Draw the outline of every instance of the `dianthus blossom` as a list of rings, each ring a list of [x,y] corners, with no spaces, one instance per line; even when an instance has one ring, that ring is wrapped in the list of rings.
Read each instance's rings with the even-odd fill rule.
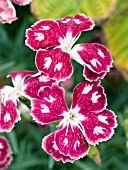
[[[55,80],[51,80],[45,75],[40,73],[36,74],[32,71],[23,70],[19,71],[16,71],[9,73],[8,77],[11,77],[14,87],[8,86],[4,86],[0,88],[0,128],[0,132],[5,132],[3,131],[10,132],[14,126],[15,122],[18,122],[21,118],[20,119],[20,114],[18,108],[18,104],[21,102],[20,99],[25,98],[29,99],[27,100],[32,100],[30,99],[38,96],[38,89],[39,91],[40,87],[47,86],[51,86],[54,81]],[[32,76],[26,80],[25,78],[29,76]]]
[[[112,57],[110,53],[106,47],[100,44],[94,43],[78,44],[74,45],[82,32],[90,30],[94,27],[94,23],[92,19],[82,14],[78,14],[73,17],[69,16],[55,20],[50,19],[46,19],[36,22],[31,28],[27,29],[26,34],[26,45],[33,49],[37,51],[35,60],[36,64],[38,70],[46,73],[49,77],[58,81],[63,81],[71,76],[73,72],[73,68],[71,63],[71,59],[73,59],[79,63],[84,66],[83,76],[90,81],[95,81],[100,78],[102,79],[110,69],[112,66]]]
[[[61,160],[65,163],[66,162],[73,162],[78,159],[85,156],[88,152],[89,148],[89,144],[95,145],[100,142],[105,141],[111,138],[114,133],[113,129],[117,126],[116,121],[116,117],[114,113],[106,108],[107,103],[103,88],[100,86],[100,82],[95,83],[87,82],[83,82],[76,86],[73,93],[73,99],[72,104],[69,110],[66,104],[64,97],[64,89],[55,84],[50,87],[44,87],[40,89],[38,97],[31,100],[31,104],[32,108],[30,113],[35,121],[42,124],[47,124],[56,121],[61,121],[58,125],[58,129],[54,132],[44,138],[42,142],[42,147],[48,154],[52,155],[54,159],[58,161]]]

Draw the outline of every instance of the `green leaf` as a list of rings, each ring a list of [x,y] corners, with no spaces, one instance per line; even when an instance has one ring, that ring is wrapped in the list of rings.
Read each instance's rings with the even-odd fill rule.
[[[124,120],[124,124],[123,125],[126,137],[127,141],[128,139],[128,118]]]
[[[43,18],[50,18],[54,19],[66,16],[67,15],[74,15],[78,13],[83,13],[93,18],[94,20],[99,21],[99,20],[107,18],[111,13],[112,12],[117,1],[118,0],[104,0],[106,1],[98,0],[79,0],[81,1],[75,0],[53,0],[46,0],[48,1],[42,0],[33,0],[31,4],[31,10],[34,15],[37,16],[38,19]]]
[[[18,146],[17,137],[15,131],[14,130],[9,133],[7,133],[7,137],[8,137],[10,142],[12,146],[13,152],[16,154],[20,153],[19,152]]]
[[[12,62],[8,62],[7,64],[0,65],[0,72],[2,72],[2,73],[6,71],[6,69],[7,69],[14,66],[15,64],[15,62],[13,60]]]
[[[104,23],[103,28],[103,29],[106,39],[108,47],[112,54],[115,62],[115,64],[119,70],[123,71],[122,72],[128,80],[127,71],[128,73],[128,47],[127,49],[128,41],[128,32],[127,34],[128,28],[128,1],[126,0],[120,0],[118,4],[115,12],[112,16],[108,21]]]
[[[55,160],[51,157],[53,156],[49,156],[49,160],[48,163],[49,161],[48,167],[49,169],[53,169],[55,162]]]
[[[26,168],[33,168],[34,166],[38,167],[36,166],[41,166],[39,167],[46,165],[47,165],[47,161],[43,161],[42,159],[25,159],[23,160],[22,161],[22,162],[15,164],[11,166],[12,169],[19,170],[19,169],[22,170]]]

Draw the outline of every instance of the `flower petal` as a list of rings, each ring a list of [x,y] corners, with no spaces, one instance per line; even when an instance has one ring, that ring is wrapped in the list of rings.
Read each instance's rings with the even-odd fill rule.
[[[32,108],[31,111],[30,115],[31,114],[34,120],[37,120],[35,121],[42,124],[46,124],[52,122],[52,121],[61,120],[62,118],[61,114],[65,111],[68,111],[68,109],[65,102],[64,97],[64,90],[58,86],[57,85],[53,85],[50,89],[50,87],[43,87],[39,94],[39,99],[32,99],[31,104]]]
[[[4,104],[5,105],[6,105],[6,101],[11,100],[12,100],[15,105],[17,105],[17,102],[18,98],[16,94],[16,92],[14,88],[10,86],[4,86],[0,88],[0,102]]]
[[[27,76],[31,76],[35,74],[35,72],[33,71],[23,70],[19,70],[21,71],[14,71],[9,73],[8,76],[9,77],[11,77],[13,82],[15,83],[16,82],[19,80],[19,81],[24,80]]]
[[[94,84],[90,82],[85,82],[81,83],[75,87],[73,94],[73,97],[72,108],[78,107],[80,109],[79,112],[79,113],[83,113],[93,111],[97,112],[101,111],[105,109],[107,104],[106,97],[104,93],[104,91],[103,87],[100,86],[100,81],[98,81],[98,82]]]
[[[40,88],[46,86],[51,86],[54,82],[55,84],[55,81],[51,79],[48,79],[50,78],[43,73],[38,74],[40,75],[35,75],[34,77],[34,75],[25,81],[24,90],[25,93],[32,98],[38,98],[38,92]]]
[[[9,73],[8,76],[9,77],[13,78],[12,79],[13,84],[15,88],[16,89],[20,91],[21,92],[22,92],[24,84],[24,79],[28,76],[30,76],[36,73],[33,71],[23,70],[19,70],[21,71],[14,71]]]
[[[57,22],[54,20],[40,20],[42,21],[37,21],[32,27],[32,28],[27,29],[26,34],[26,39],[27,37],[26,42],[25,40],[27,46],[28,46],[34,50],[38,50],[40,48],[46,48],[54,46],[56,46],[60,45],[59,40],[59,39],[63,37],[62,33],[59,27]]]
[[[63,51],[59,48],[55,48],[57,49],[47,50],[39,50],[36,55],[36,65],[39,71],[42,71],[48,75],[49,77],[58,81],[63,81],[68,78],[72,75],[73,70],[72,66],[70,62],[70,57],[68,53]]]
[[[113,127],[114,129],[117,125],[116,120],[116,116],[112,111],[108,110],[104,110],[104,111],[97,113],[91,112],[84,114],[84,115],[86,119],[85,120],[81,122],[85,130],[86,138],[89,144],[91,144],[95,145],[99,143],[100,142],[105,141],[111,138],[114,133]]]
[[[112,57],[110,53],[106,47],[100,44],[92,43],[89,43],[85,44],[81,44],[75,45],[73,49],[72,50],[72,56],[73,56],[72,58],[76,59],[77,62],[77,58],[81,58],[83,61],[83,65],[85,65],[92,71],[96,73],[100,73],[98,74],[105,72],[109,72],[110,68],[111,66],[112,68]]]
[[[52,155],[53,158],[57,161],[62,160],[63,163],[69,162],[73,162],[73,160],[68,156],[66,156],[60,153],[58,149],[54,140],[55,132],[54,132],[49,135],[43,138],[42,143],[42,147],[48,154]]]
[[[59,150],[63,155],[68,156],[72,159],[76,159],[75,160],[79,159],[83,157],[88,153],[89,147],[87,142],[82,133],[78,128],[77,126],[73,126],[71,127],[70,123],[69,126],[64,126],[66,127],[59,129],[61,130],[56,131],[55,136],[55,142]],[[68,127],[68,131],[67,133],[67,129]]]
[[[16,13],[15,9],[11,2],[8,0],[0,0],[0,22],[5,23],[11,23],[16,20],[17,20]]]
[[[92,71],[86,66],[84,66],[83,76],[87,79],[85,80],[92,81],[97,81],[99,78],[102,79],[105,77],[106,73],[107,72],[103,72],[98,74]]]
[[[12,100],[7,100],[9,101],[6,101],[5,105],[2,103],[0,103],[0,132],[10,132],[13,128],[16,121],[17,123],[20,119],[20,117],[17,109],[15,104],[14,104]]]
[[[2,136],[0,136],[0,165],[4,163],[5,163],[6,159],[6,158],[12,154],[12,151],[8,142],[6,138]]]
[[[63,18],[58,19],[57,21],[59,24],[60,28],[64,35],[65,37],[67,33],[67,32],[71,32],[73,37],[74,37],[78,34],[83,31],[91,30],[94,26],[94,23],[91,18],[86,16],[83,14],[78,14],[73,17],[71,16],[67,16]]]
[[[25,5],[29,4],[32,0],[11,0],[12,2],[17,4],[20,5]]]
[[[8,156],[3,163],[0,163],[0,169],[3,170],[9,166],[12,161],[12,156]]]

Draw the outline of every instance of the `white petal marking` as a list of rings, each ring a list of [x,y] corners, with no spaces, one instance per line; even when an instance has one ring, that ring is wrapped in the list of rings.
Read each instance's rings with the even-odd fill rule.
[[[44,40],[44,34],[40,33],[35,33],[36,37],[35,40],[39,40],[40,41]]]
[[[55,101],[56,99],[50,95],[49,94],[49,99],[45,97],[44,100],[45,100],[51,103]]]
[[[92,59],[91,61],[90,59],[91,64],[95,67],[97,67],[97,64],[101,66],[103,65],[96,59]]]
[[[15,78],[16,83],[17,81],[21,81],[22,79],[21,75],[17,75]]]
[[[0,143],[0,149],[3,149],[4,147],[2,143]]]
[[[77,24],[83,23],[78,19],[74,19],[74,22]]]
[[[72,46],[75,42],[73,41],[75,40],[72,35],[72,32],[69,32],[69,31],[65,34],[67,35],[63,38],[61,38],[59,39],[60,45],[59,47],[63,49],[61,50],[67,51],[65,52],[70,52]]]
[[[20,92],[22,91],[23,83],[24,79],[20,76],[22,75],[17,75],[13,81],[14,87],[16,89]]]
[[[103,58],[105,58],[105,57],[102,51],[100,50],[98,50],[98,54]]]
[[[72,59],[73,59],[82,65],[85,65],[85,63],[82,59],[78,53],[78,51],[82,51],[83,49],[83,47],[79,45],[75,45],[71,51],[69,52]]]
[[[68,139],[66,137],[63,142],[64,144],[65,147],[68,143]]]
[[[39,80],[39,82],[47,82],[49,80],[47,76],[43,75],[38,78]]]
[[[6,114],[4,116],[4,122],[9,122],[7,121],[11,120],[11,117],[9,113],[7,111]]]
[[[100,96],[101,98],[101,95],[97,95],[98,92],[97,91],[93,93],[91,98],[92,102],[93,103],[97,103],[99,101],[97,101]]]
[[[65,23],[66,23],[70,21],[72,19],[67,18],[67,19],[60,22]]]
[[[97,135],[100,134],[104,134],[103,128],[104,129],[106,129],[100,126],[96,126],[94,129],[94,132],[93,133]]]
[[[43,113],[49,113],[50,112],[49,107],[44,104],[42,104],[41,107],[42,108],[41,111]]]
[[[50,57],[46,57],[48,58],[45,58],[44,70],[45,68],[48,69],[49,68],[52,62],[52,59]]]
[[[54,140],[53,143],[53,148],[56,150],[58,150],[58,148]]]
[[[43,27],[39,29],[41,30],[49,30],[50,28],[50,26],[41,26]]]
[[[78,140],[77,139],[74,145],[75,152],[76,150],[77,145],[79,148],[80,144],[80,141]]]
[[[86,94],[92,89],[92,85],[88,85],[85,87],[84,88],[81,94]]]
[[[62,63],[60,62],[58,62],[55,67],[54,70],[55,72],[56,70],[60,71],[62,67]]]
[[[108,124],[108,121],[106,120],[107,118],[107,116],[105,116],[99,115],[98,117],[99,121],[104,122],[102,123]]]

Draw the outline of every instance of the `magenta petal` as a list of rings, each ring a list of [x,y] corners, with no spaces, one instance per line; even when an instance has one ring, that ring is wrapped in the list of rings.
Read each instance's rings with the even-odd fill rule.
[[[8,165],[11,163],[12,159],[12,155],[11,157],[12,152],[11,148],[7,140],[7,139],[2,136],[0,136],[0,170],[2,170],[8,167]]]
[[[9,166],[12,161],[12,156],[8,156],[3,163],[0,163],[0,170],[3,170]]]
[[[6,138],[5,138],[1,136],[0,137],[0,165],[4,163],[5,163],[7,157],[12,154],[12,152],[9,144]]]
[[[26,34],[26,45],[33,49],[34,50],[38,50],[40,48],[46,48],[54,46],[56,46],[60,45],[59,40],[60,38],[64,38],[63,37],[62,33],[59,27],[57,22],[53,20],[40,20],[42,21],[37,21],[32,27],[32,28],[27,29]]]
[[[29,4],[32,0],[11,0],[12,2],[17,4],[20,5],[25,5]]]
[[[14,71],[9,73],[8,76],[9,77],[13,78],[12,79],[13,84],[15,89],[16,89],[20,92],[22,93],[24,88],[24,79],[29,76],[31,76],[36,73],[33,71],[23,70],[19,70],[21,71]]]
[[[84,69],[83,74],[86,79],[86,80],[91,81],[97,81],[99,78],[102,79],[105,77],[106,73],[106,72],[99,73],[99,74],[92,71],[86,66],[84,66]]]
[[[5,105],[2,103],[0,103],[0,108],[1,106],[0,111],[1,116],[0,119],[0,132],[10,132],[13,128],[16,121],[17,123],[20,119],[20,117],[17,109],[15,104],[14,104],[12,100],[7,100],[9,101],[6,101]]]
[[[51,79],[48,79],[50,78],[43,73],[40,73],[40,75],[34,76],[34,75],[25,81],[25,85],[24,92],[29,96],[32,98],[38,98],[38,92],[40,88],[46,86],[51,86],[54,82],[55,84],[55,81]]]
[[[11,2],[8,0],[0,0],[0,22],[5,23],[11,23],[16,20],[17,20],[16,13],[15,9]]]
[[[81,122],[85,130],[86,138],[89,144],[91,144],[95,145],[99,143],[100,142],[105,141],[111,138],[114,133],[113,127],[114,129],[117,125],[116,121],[116,117],[114,113],[112,111],[108,110],[104,110],[104,111],[97,113],[92,112],[88,113],[87,113],[84,115],[86,119],[85,120]]]
[[[53,158],[57,161],[62,160],[63,163],[69,162],[73,162],[73,160],[68,156],[66,156],[60,153],[58,149],[54,140],[55,132],[54,132],[49,135],[43,138],[42,143],[42,147],[48,154],[52,155]]]
[[[92,43],[89,43],[85,44],[79,44],[75,46],[74,45],[73,51],[76,52],[77,52],[78,56],[84,61],[86,66],[92,71],[97,73],[108,72],[109,72],[110,68],[111,66],[112,68],[112,57],[110,53],[106,47],[100,44]]]
[[[72,75],[73,69],[70,61],[70,57],[68,53],[63,51],[59,48],[55,48],[57,49],[47,50],[39,50],[36,55],[36,65],[39,71],[42,71],[48,75],[49,77],[58,81],[64,80],[68,78]]]
[[[104,91],[103,87],[100,86],[100,82],[98,82],[94,84],[90,82],[83,82],[76,86],[73,93],[73,97],[72,108],[78,107],[80,108],[79,112],[83,114],[86,112],[94,111],[97,112],[101,111],[106,108],[107,103],[105,93],[104,95]]]
[[[23,70],[19,70],[21,71],[14,71],[9,73],[8,76],[9,78],[10,76],[15,83],[16,79],[21,80],[25,79],[27,76],[31,76],[35,74],[35,72],[33,71]]]
[[[61,115],[64,111],[68,111],[68,109],[65,102],[64,95],[64,90],[58,86],[55,85],[50,88],[51,87],[42,87],[44,88],[40,91],[39,96],[40,99],[32,99],[31,105],[32,107],[30,115],[31,114],[33,118],[33,119],[37,121],[38,123],[45,124],[49,123],[53,121],[60,120],[63,118]]]
[[[78,34],[83,31],[86,31],[92,29],[94,27],[94,23],[91,18],[86,16],[83,14],[76,14],[78,15],[74,16],[74,18],[71,16],[67,16],[63,18],[57,20],[57,21],[59,24],[60,28],[64,35],[65,37],[67,33],[67,32],[71,32],[73,37],[74,37]]]
[[[88,153],[89,147],[89,146],[81,131],[79,130],[77,126],[72,126],[72,129],[70,123],[69,126],[67,126],[56,131],[55,136],[55,141],[57,146],[59,150],[63,155],[68,156],[72,159],[76,159],[75,160],[79,159],[83,157]],[[67,130],[68,127],[68,132]]]

